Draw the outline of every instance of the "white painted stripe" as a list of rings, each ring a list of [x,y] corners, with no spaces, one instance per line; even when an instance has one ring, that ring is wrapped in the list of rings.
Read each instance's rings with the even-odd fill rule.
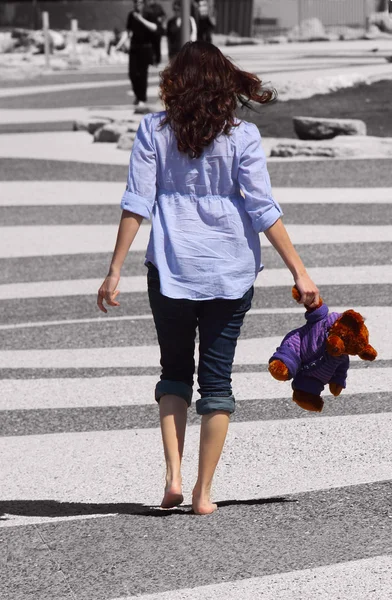
[[[159,376],[120,376],[118,377],[42,379],[25,380],[11,379],[0,380],[0,410],[20,410],[89,407],[136,406],[155,404],[154,391]],[[290,399],[292,394],[290,382],[278,382],[268,373],[251,372],[249,373],[234,373],[232,377],[232,387],[237,400],[252,400]],[[390,391],[392,382],[392,368],[369,369],[349,369],[347,387],[338,400],[333,400],[334,403],[345,403],[344,394],[382,393]],[[194,400],[198,398],[196,380],[194,390]],[[327,385],[323,397],[330,396]]]
[[[113,251],[117,233],[118,225],[61,225],[59,226],[28,226],[0,227],[0,258],[38,256],[58,255],[82,253],[108,252]],[[387,242],[392,241],[392,226],[308,225],[288,225],[287,229],[293,243],[297,245],[306,244],[321,244],[328,243],[343,244],[353,242],[359,243],[374,242]],[[150,227],[146,225],[140,229],[131,247],[131,251],[145,251],[148,242]],[[261,233],[260,238],[263,246],[270,246],[265,236]]]
[[[72,122],[77,120],[86,121],[89,119],[107,117],[118,120],[131,120],[138,122],[142,119],[143,115],[134,114],[129,105],[116,105],[109,107],[75,107],[57,108],[35,109],[0,109],[0,124],[42,123],[56,123],[68,121]],[[28,94],[28,88],[25,88],[25,94]]]
[[[124,184],[126,180],[127,174],[126,166],[128,165],[130,152],[117,149],[116,144],[108,143],[94,143],[91,135],[84,131],[70,132],[21,133],[15,134],[1,134],[0,141],[0,158],[19,158],[41,160],[54,160],[78,162],[92,164],[102,164],[119,165],[124,167]]]
[[[73,521],[95,519],[100,518],[117,516],[116,513],[111,513],[91,515],[92,514],[84,515],[75,515],[56,517],[48,517],[46,516],[40,517],[17,515],[2,513],[2,518],[3,520],[0,526],[6,528],[27,525],[36,525],[44,523],[49,523],[67,521]]]
[[[392,556],[379,556],[367,559],[289,572],[210,585],[139,596],[127,596],[116,600],[171,600],[315,600],[329,600],[336,598],[347,600],[368,600],[373,597],[378,600],[390,600],[392,585]]]
[[[1,187],[0,206],[33,206],[88,205],[118,205],[120,214],[120,204],[121,198],[125,189],[125,178],[124,183],[100,182],[47,181],[37,181],[21,182],[17,181],[7,182],[2,182]]]
[[[43,282],[35,282],[0,285],[0,300],[11,299],[73,296],[78,295],[96,295],[103,279],[78,279],[76,280],[58,280]],[[363,266],[331,267],[308,268],[308,272],[317,285],[335,285],[392,284],[392,265],[367,265]],[[255,283],[255,287],[273,287],[290,286],[294,283],[292,276],[288,269],[265,269],[259,274]],[[122,277],[118,288],[122,293],[147,292],[146,274],[142,276]]]
[[[14,350],[0,351],[0,364],[2,369],[53,368],[91,368],[138,367],[159,367],[159,350],[157,346],[129,346],[123,347],[43,350]],[[392,360],[390,307],[368,307],[360,312],[367,319],[366,323],[370,332],[370,342],[377,350],[379,360]],[[267,364],[276,347],[280,345],[282,337],[275,336],[266,338],[239,339],[236,351],[235,364]],[[357,356],[351,360],[360,360]]]
[[[390,433],[392,425],[392,413],[338,417],[320,417],[275,421],[231,423],[227,440],[214,481],[214,500],[262,498],[392,479],[392,437]],[[164,479],[163,457],[160,428],[71,433],[7,437],[0,439],[0,471],[2,475],[1,498],[32,500],[46,498],[63,502],[138,502],[155,505],[160,502]],[[199,425],[187,428],[183,466],[185,502],[189,504],[191,490],[196,476],[199,438]]]
[[[108,182],[37,181],[19,182],[2,182],[2,188],[0,200],[0,206],[8,206],[85,205],[119,205],[125,186],[125,178],[124,183]],[[334,203],[346,205],[355,203],[366,204],[388,204],[392,202],[392,188],[288,188],[274,187],[274,196],[280,204],[327,204]]]
[[[139,321],[153,319],[152,314],[147,315],[142,315],[128,316],[114,317],[102,316],[95,318],[60,320],[49,321],[31,322],[2,325],[0,325],[0,330],[10,330],[30,328],[54,326],[64,326],[78,324],[87,324],[94,323],[98,325],[104,322]]]
[[[0,285],[0,300],[19,298],[32,298],[55,297],[82,295],[97,295],[98,290],[103,281],[103,276],[102,279],[52,280],[54,281],[21,283],[15,284],[6,284]],[[121,278],[121,287],[119,286],[120,291],[125,292],[147,292],[146,275],[142,276],[125,277]]]
[[[277,201],[281,204],[329,204],[333,203],[345,205],[350,204],[390,204],[392,201],[392,188],[289,188],[280,188],[274,187],[273,194]]]

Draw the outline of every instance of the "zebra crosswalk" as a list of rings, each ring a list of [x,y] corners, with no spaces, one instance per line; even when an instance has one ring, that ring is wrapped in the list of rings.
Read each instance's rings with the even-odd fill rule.
[[[190,409],[184,460],[185,506],[165,512],[159,509],[164,473],[158,416],[152,393],[159,373],[159,352],[147,298],[143,257],[150,226],[144,223],[129,254],[120,286],[120,309],[104,317],[96,310],[96,291],[105,273],[114,243],[123,183],[76,180],[45,181],[45,176],[26,182],[4,182],[0,202],[0,478],[0,546],[6,568],[1,596],[8,600],[80,599],[93,600],[190,600],[229,599],[306,600],[335,598],[388,600],[392,584],[391,430],[392,350],[392,309],[390,305],[392,285],[392,182],[386,176],[385,187],[332,187],[325,180],[320,188],[287,187],[283,165],[275,182],[275,196],[282,205],[289,233],[332,311],[354,307],[366,316],[372,343],[380,355],[374,364],[352,359],[347,388],[337,400],[326,392],[324,413],[308,414],[292,403],[289,384],[274,381],[267,372],[267,361],[285,333],[303,322],[303,311],[291,299],[291,278],[266,240],[262,240],[265,269],[257,280],[253,308],[248,315],[238,345],[233,376],[237,405],[212,493],[220,509],[205,519],[190,514],[190,495],[196,472],[199,428],[194,408]]]

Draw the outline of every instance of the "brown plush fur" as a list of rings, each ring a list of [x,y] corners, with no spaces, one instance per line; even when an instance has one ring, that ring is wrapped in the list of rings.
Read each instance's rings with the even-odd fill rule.
[[[369,333],[367,328],[364,323],[364,318],[358,313],[353,310],[347,310],[340,316],[329,330],[326,342],[326,350],[331,356],[338,357],[344,354],[353,355],[358,355],[362,360],[373,361],[377,356],[377,352],[369,343]],[[321,397],[299,390],[294,390],[293,395],[293,400],[301,407],[306,410],[321,412],[324,403]],[[286,381],[290,378],[288,369],[282,361],[278,360],[274,360],[269,365],[269,371],[274,378],[280,381]],[[332,381],[329,385],[330,393],[337,397],[341,392],[343,388]],[[295,285],[292,290],[293,298],[298,302],[301,297]],[[323,304],[321,297],[317,308]],[[305,304],[305,308],[309,309]]]

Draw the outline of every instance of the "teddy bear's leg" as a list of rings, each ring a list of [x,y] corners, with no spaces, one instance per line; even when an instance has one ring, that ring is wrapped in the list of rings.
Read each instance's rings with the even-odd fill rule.
[[[324,406],[324,402],[321,397],[301,390],[295,389],[293,393],[293,401],[299,406],[305,410],[316,412],[321,412]]]
[[[336,397],[340,395],[340,394],[343,389],[343,387],[338,384],[334,382],[330,382],[329,385],[330,392]]]

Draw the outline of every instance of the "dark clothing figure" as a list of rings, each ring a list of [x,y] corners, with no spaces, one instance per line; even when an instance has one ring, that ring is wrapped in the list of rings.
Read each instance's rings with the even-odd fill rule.
[[[152,50],[149,46],[143,50],[142,48],[130,50],[129,57],[129,76],[135,96],[135,103],[143,102],[144,104],[147,100],[148,76],[148,70],[149,66],[152,62]]]
[[[212,43],[212,33],[216,27],[209,16],[204,17],[199,16],[197,24],[197,40]]]
[[[166,14],[162,7],[159,3],[154,3],[147,8],[143,14],[144,17],[151,22],[155,23],[158,27],[157,32],[152,34],[153,56],[153,64],[158,65],[161,61],[161,41],[163,33],[163,24],[166,17]]]
[[[135,17],[135,12],[131,11],[128,16],[126,30],[132,33],[131,47],[139,47],[144,45],[148,45],[152,46],[153,34],[148,28]],[[142,15],[147,18],[144,14]]]
[[[167,38],[168,44],[168,54],[170,60],[181,50],[182,46],[182,40],[181,23],[177,17],[173,17],[168,21],[166,31]],[[190,19],[190,31],[192,28],[192,22]]]
[[[197,7],[197,40],[212,43],[212,33],[215,28],[215,19],[210,16],[210,10],[209,3],[205,0],[198,0]]]
[[[121,38],[121,33],[116,26],[113,30],[112,38],[110,40],[107,49],[107,54],[110,55],[111,53],[111,49],[116,47],[119,42]]]
[[[153,64],[153,33],[142,23],[138,19],[134,17],[134,11],[128,14],[127,25],[127,29],[132,35],[129,53],[129,76],[135,96],[135,104],[147,102],[148,71],[149,65]]]

